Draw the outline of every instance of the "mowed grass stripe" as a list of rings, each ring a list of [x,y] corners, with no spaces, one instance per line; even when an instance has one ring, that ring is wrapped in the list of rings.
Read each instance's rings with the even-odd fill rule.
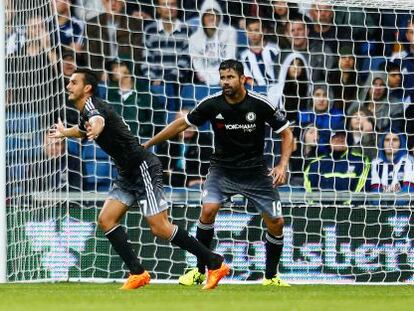
[[[59,283],[47,283],[45,284],[10,284],[0,285],[0,310],[12,310],[39,311],[52,310],[61,311],[98,310],[102,311],[129,310],[145,311],[206,310],[228,311],[233,310],[250,310],[254,311],[279,310],[283,311],[298,310],[330,310],[337,311],[344,310],[348,311],[367,310],[413,310],[414,300],[414,286],[362,286],[342,285],[295,285],[289,288],[265,287],[258,285],[220,285],[216,290],[204,291],[200,287],[185,287],[176,285],[154,284],[137,290],[127,291],[119,291],[120,284]]]

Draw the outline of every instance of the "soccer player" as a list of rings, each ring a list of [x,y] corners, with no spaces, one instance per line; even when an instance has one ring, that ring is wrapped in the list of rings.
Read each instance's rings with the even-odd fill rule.
[[[281,112],[265,97],[245,89],[245,78],[242,63],[236,60],[229,59],[222,62],[219,67],[221,91],[204,99],[189,113],[184,117],[176,120],[143,145],[147,148],[173,137],[190,126],[200,126],[207,121],[211,122],[215,135],[215,151],[211,158],[211,166],[203,190],[203,204],[200,218],[198,223],[196,237],[201,242],[209,248],[213,238],[215,217],[223,201],[236,193],[244,196],[252,203],[261,214],[267,227],[266,242],[266,269],[263,285],[290,286],[276,274],[283,246],[283,228],[284,222],[279,195],[275,187],[285,182],[287,168],[293,145],[293,135],[289,127],[289,123]],[[282,138],[280,163],[269,172],[265,164],[263,156],[266,123],[270,125]],[[205,268],[206,262],[198,260],[197,267],[180,277],[179,284],[190,285],[202,283],[205,279]]]
[[[207,283],[202,289],[211,289],[216,287],[221,278],[229,273],[229,268],[223,261],[223,257],[212,252],[184,230],[169,222],[167,212],[167,202],[165,201],[162,183],[162,169],[161,164],[157,157],[146,150],[140,145],[137,138],[131,133],[124,120],[109,107],[107,103],[94,96],[97,85],[97,79],[92,71],[85,69],[79,69],[71,76],[67,89],[69,94],[69,98],[80,112],[79,125],[66,129],[60,120],[50,131],[50,137],[60,138],[69,137],[81,138],[86,137],[90,140],[94,140],[114,161],[118,169],[119,173],[99,215],[98,223],[110,242],[130,271],[130,276],[120,289],[134,289],[149,284],[150,276],[141,264],[130,243],[127,234],[119,223],[121,218],[134,203],[139,203],[153,234],[170,242],[192,253],[198,258],[206,261],[209,271]]]

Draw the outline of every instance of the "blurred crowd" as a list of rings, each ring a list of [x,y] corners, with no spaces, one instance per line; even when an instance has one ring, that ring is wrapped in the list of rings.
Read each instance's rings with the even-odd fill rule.
[[[46,77],[63,75],[66,80],[77,67],[93,68],[100,76],[99,96],[107,100],[123,117],[133,132],[142,142],[153,136],[168,123],[192,109],[200,99],[220,89],[218,68],[221,61],[232,57],[243,62],[249,90],[264,94],[284,112],[291,123],[295,139],[295,146],[289,170],[288,187],[309,192],[324,190],[382,192],[414,192],[414,16],[412,11],[354,7],[336,7],[316,2],[311,5],[283,1],[261,0],[226,1],[216,0],[144,0],[140,1],[106,0],[51,0],[57,17],[44,16],[35,9],[24,18],[19,13],[25,5],[6,0],[7,109],[10,114],[48,111],[59,100],[64,100],[65,93],[55,84],[56,91],[40,102],[33,103],[33,94],[45,92],[43,84],[33,82],[32,71],[39,71]],[[197,130],[193,129],[155,149],[164,164],[166,185],[176,188],[199,188],[208,169],[208,160],[212,150],[213,137],[207,126]],[[277,163],[278,138],[269,131],[265,152],[269,167]],[[78,114],[67,101],[65,111],[58,111],[50,118],[50,124],[60,115],[69,124],[77,124]],[[82,151],[75,149],[74,157],[81,160],[68,170],[82,170]],[[72,183],[74,189],[84,188],[81,171]],[[44,150],[55,158],[57,153],[48,147]],[[30,87],[20,87],[32,81]],[[57,142],[45,142],[46,146]]]

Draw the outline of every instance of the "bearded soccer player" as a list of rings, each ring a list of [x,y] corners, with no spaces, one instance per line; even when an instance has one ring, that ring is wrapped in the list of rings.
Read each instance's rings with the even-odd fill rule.
[[[275,187],[285,182],[287,168],[293,145],[293,135],[289,127],[289,123],[284,116],[267,98],[245,88],[245,78],[242,63],[236,60],[226,60],[221,63],[219,69],[222,91],[205,98],[189,113],[184,117],[176,120],[143,145],[148,148],[175,136],[190,126],[200,126],[209,121],[212,125],[215,136],[215,151],[211,158],[210,169],[203,187],[202,209],[197,228],[196,238],[209,248],[213,239],[215,218],[223,202],[233,195],[240,194],[249,200],[261,214],[267,228],[265,245],[266,251],[266,269],[262,285],[289,286],[277,273],[278,266],[283,247],[283,228],[284,222],[279,195]],[[282,140],[280,161],[277,166],[268,171],[263,156],[266,123],[270,125],[276,133],[280,134]],[[197,267],[180,277],[179,283],[185,285],[201,284],[205,279],[206,261],[198,260]]]
[[[109,107],[107,103],[94,96],[97,85],[97,79],[93,72],[85,69],[76,71],[71,77],[67,87],[69,98],[80,112],[79,125],[66,129],[60,120],[50,131],[50,137],[60,138],[69,137],[81,138],[86,137],[90,140],[94,140],[113,160],[118,169],[119,173],[99,215],[98,223],[113,247],[123,260],[130,271],[130,275],[121,289],[133,289],[141,287],[150,282],[150,275],[141,264],[130,243],[126,232],[120,225],[120,220],[130,207],[139,203],[142,212],[155,236],[165,239],[196,256],[200,260],[206,260],[209,271],[206,285],[202,289],[211,289],[216,287],[221,278],[229,273],[229,268],[223,261],[223,257],[210,251],[208,248],[192,237],[184,230],[169,222],[167,212],[168,207],[164,195],[162,181],[162,169],[161,164],[157,157],[146,150],[139,144],[138,140],[130,131],[124,120]]]

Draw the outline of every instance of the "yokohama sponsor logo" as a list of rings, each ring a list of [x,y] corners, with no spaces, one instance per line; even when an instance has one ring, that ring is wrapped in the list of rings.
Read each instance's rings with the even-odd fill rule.
[[[226,130],[240,130],[240,129],[245,131],[246,132],[251,132],[255,130],[256,128],[256,124],[226,124],[225,126]]]

